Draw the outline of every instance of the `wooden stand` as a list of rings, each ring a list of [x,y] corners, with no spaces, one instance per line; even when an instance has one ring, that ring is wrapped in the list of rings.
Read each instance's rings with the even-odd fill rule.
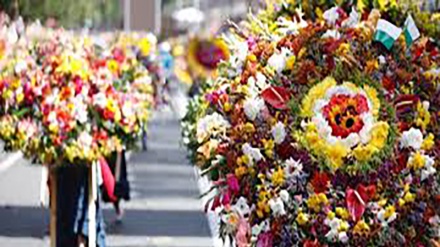
[[[88,235],[88,246],[91,247],[96,247],[96,211],[97,189],[97,162],[94,162],[91,166],[90,168],[89,179],[88,212],[88,218],[89,222],[88,227],[89,234]]]
[[[52,171],[50,171],[50,221],[50,246],[52,247],[56,247],[57,243],[57,238],[56,240],[57,232],[57,197],[56,199],[57,193],[57,185],[56,172]]]
[[[87,176],[88,181],[87,206],[88,215],[87,213],[88,227],[88,247],[96,247],[97,239],[97,225],[96,221],[97,207],[97,203],[96,205],[98,195],[97,186],[97,163],[93,163],[89,168],[88,177]],[[50,189],[50,247],[57,247],[58,236],[57,229],[57,220],[58,222],[57,214],[58,214],[57,210],[60,205],[58,205],[57,195],[59,191],[58,188],[58,184],[57,169],[50,169],[49,173]],[[83,245],[80,241],[79,246]]]

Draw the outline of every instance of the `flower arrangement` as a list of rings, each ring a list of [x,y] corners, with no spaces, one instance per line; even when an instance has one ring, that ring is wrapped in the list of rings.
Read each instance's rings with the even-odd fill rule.
[[[35,162],[52,165],[71,164],[90,164],[98,159],[124,147],[130,149],[134,147],[143,127],[147,124],[150,107],[152,103],[152,93],[151,79],[148,71],[138,59],[153,51],[153,46],[144,35],[134,34],[132,38],[125,35],[111,35],[103,38],[101,43],[92,42],[96,37],[78,35],[61,30],[44,32],[41,38],[36,38],[25,32],[20,33],[12,27],[6,27],[8,33],[21,34],[14,44],[8,37],[8,51],[1,61],[6,65],[2,67],[0,79],[1,110],[0,124],[3,128],[0,133],[0,137],[5,143],[5,147],[8,151],[19,150]]]
[[[440,202],[439,149],[439,72],[440,56],[438,43],[417,28],[416,22],[409,16],[402,29],[394,25],[392,19],[383,20],[379,10],[371,9],[361,14],[355,5],[348,14],[342,7],[327,8],[313,20],[296,7],[294,12],[284,12],[296,3],[279,1],[266,9],[278,18],[250,17],[246,31],[237,29],[225,38],[232,57],[220,64],[215,84],[199,99],[193,102],[184,124],[184,136],[193,161],[212,182],[215,193],[207,207],[218,212],[220,219],[220,234],[224,239],[229,238],[238,246],[427,246],[438,244],[440,231],[440,213],[437,208]]]
[[[193,75],[198,77],[205,78],[211,76],[216,70],[218,63],[222,60],[226,60],[229,55],[229,51],[222,40],[213,38],[209,39],[203,39],[195,37],[189,41],[188,46],[188,51],[187,58],[188,64],[191,70]]]

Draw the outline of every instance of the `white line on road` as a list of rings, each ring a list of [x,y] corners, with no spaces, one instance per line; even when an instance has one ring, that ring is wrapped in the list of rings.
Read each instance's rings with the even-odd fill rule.
[[[17,152],[15,153],[9,154],[6,159],[2,162],[0,164],[0,173],[4,172],[5,171],[11,167],[13,165],[24,156],[23,155],[21,152]]]

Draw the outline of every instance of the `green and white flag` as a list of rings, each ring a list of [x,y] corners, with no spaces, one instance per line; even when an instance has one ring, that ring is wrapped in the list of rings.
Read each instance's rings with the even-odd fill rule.
[[[406,42],[408,47],[416,40],[420,37],[420,33],[411,15],[408,15],[404,25],[404,33]]]
[[[377,24],[376,31],[374,35],[374,40],[377,41],[381,42],[388,50],[390,50],[394,43],[398,38],[402,32],[402,29],[383,19],[379,19]]]

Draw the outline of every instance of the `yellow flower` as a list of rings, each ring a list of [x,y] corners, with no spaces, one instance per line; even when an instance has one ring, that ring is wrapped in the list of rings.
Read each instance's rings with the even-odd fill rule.
[[[359,145],[353,150],[353,154],[356,159],[357,160],[363,162],[368,161],[375,152],[377,152],[377,149],[372,145]]]
[[[377,91],[374,88],[367,85],[364,85],[363,88],[368,97],[372,103],[373,107],[372,111],[374,116],[376,116],[379,114],[380,106],[380,100],[379,100]]]
[[[247,172],[248,171],[246,166],[239,166],[239,167],[235,169],[235,174],[238,179],[239,179],[244,176]]]
[[[344,232],[348,231],[349,227],[349,225],[347,221],[341,220],[340,225],[338,229],[340,232]]]
[[[308,198],[307,203],[308,208],[318,213],[320,211],[322,206],[326,206],[329,203],[327,198],[325,194],[324,193],[320,193],[318,194],[314,194]]]
[[[362,220],[361,220],[359,221],[358,221],[353,230],[353,233],[356,234],[360,235],[367,234],[370,232],[370,229],[369,225]]]
[[[333,211],[329,211],[327,214],[327,218],[331,220],[335,218],[336,216],[336,215]]]
[[[282,186],[284,184],[285,180],[285,177],[284,170],[280,165],[277,170],[273,172],[271,179],[274,186]]]
[[[118,74],[119,70],[119,65],[117,61],[113,59],[108,61],[107,62],[107,68],[114,74]]]
[[[417,106],[417,113],[416,126],[423,128],[421,129],[426,129],[430,122],[431,116],[428,109],[427,108],[429,107],[424,106],[424,104],[419,102]]]
[[[409,169],[418,170],[424,167],[425,163],[425,158],[418,150],[409,160],[407,165]]]
[[[382,11],[384,11],[388,9],[389,0],[378,0],[379,9]]]
[[[424,140],[422,144],[422,147],[421,148],[426,151],[427,151],[431,150],[435,143],[434,140],[434,135],[431,133],[429,133],[427,137]]]
[[[253,124],[249,122],[247,122],[243,127],[244,132],[248,133],[252,133],[255,132],[255,128]]]
[[[405,202],[409,203],[414,202],[416,197],[415,194],[411,193],[412,192],[409,192],[405,193],[403,200],[404,198]]]
[[[265,214],[269,213],[270,212],[270,208],[267,202],[269,201],[266,199],[262,199],[264,200],[259,200],[257,203],[257,208],[256,212],[258,217],[261,218],[263,218]]]
[[[301,226],[302,226],[308,223],[309,219],[309,215],[302,212],[301,212],[297,215],[296,219],[297,223]]]
[[[380,149],[384,147],[388,136],[389,129],[389,125],[385,122],[381,122],[383,121],[376,123],[374,127],[372,128],[371,133],[371,137],[370,144],[377,148],[378,149]]]
[[[345,220],[348,220],[350,216],[350,214],[347,209],[340,207],[336,207],[335,211],[337,215],[341,218]]]
[[[347,54],[350,50],[350,45],[347,43],[342,43],[339,47],[337,51],[338,54]]]
[[[387,203],[387,199],[382,199],[378,201],[378,205],[382,207],[386,205]]]
[[[251,62],[256,62],[257,61],[257,57],[253,54],[251,54],[247,56],[247,60]]]
[[[394,206],[392,205],[390,205],[385,208],[385,213],[384,215],[385,219],[391,218],[390,217],[394,214],[396,210]]]
[[[316,85],[311,88],[309,92],[303,100],[302,99],[301,115],[305,117],[309,117],[313,116],[313,108],[316,100],[324,97],[325,94],[328,89],[334,86],[337,84],[334,78],[330,77],[326,77],[323,81]]]
[[[274,157],[273,156],[275,144],[273,140],[271,139],[267,140],[263,139],[262,142],[264,146],[264,151],[266,155],[270,158]]]
[[[333,145],[326,145],[325,149],[325,153],[327,158],[330,163],[330,164],[333,169],[337,169],[341,166],[343,162],[343,158],[347,156],[350,150],[339,142]]]
[[[151,45],[150,41],[146,38],[143,38],[139,41],[138,46],[142,55],[144,56],[148,56],[150,53],[151,49]]]
[[[306,53],[307,50],[306,47],[303,47],[298,53],[298,57],[299,59],[303,57]]]
[[[16,95],[16,99],[17,103],[21,103],[24,99],[24,94],[21,92]]]
[[[227,102],[225,104],[224,102],[223,108],[225,112],[229,112],[232,108],[232,107],[231,103]]]
[[[286,62],[286,66],[288,70],[292,70],[294,67],[296,61],[296,57],[293,55],[289,57]]]

